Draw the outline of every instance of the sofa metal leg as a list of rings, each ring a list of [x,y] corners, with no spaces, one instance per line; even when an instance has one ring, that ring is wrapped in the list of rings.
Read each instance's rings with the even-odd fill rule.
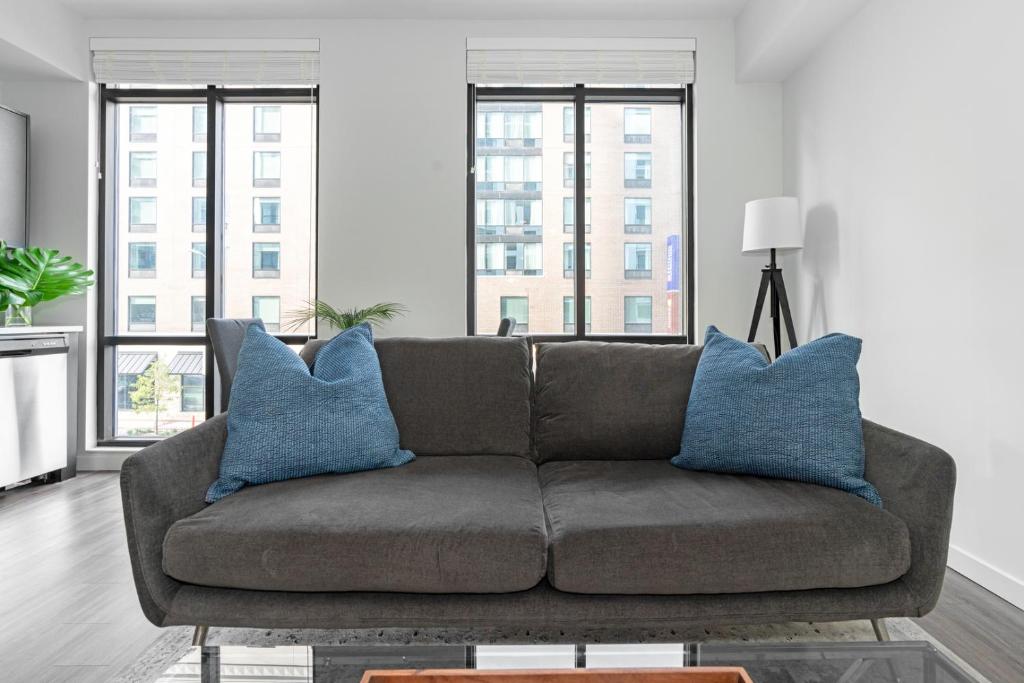
[[[871,624],[875,634],[876,638],[879,642],[886,642],[890,640],[890,637],[884,619],[881,618],[877,619],[871,619]]]
[[[195,628],[192,642],[192,646],[198,646],[200,647],[205,646],[208,632],[208,626],[204,625],[197,625]]]

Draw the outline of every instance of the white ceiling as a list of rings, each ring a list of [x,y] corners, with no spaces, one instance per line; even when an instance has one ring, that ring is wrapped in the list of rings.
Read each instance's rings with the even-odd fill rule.
[[[307,19],[330,18],[428,19],[637,19],[732,19],[746,4],[748,0],[59,0],[85,19]]]

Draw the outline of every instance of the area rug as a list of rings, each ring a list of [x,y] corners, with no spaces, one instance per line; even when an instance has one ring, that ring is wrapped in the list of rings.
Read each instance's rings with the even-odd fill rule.
[[[549,633],[533,631],[489,631],[477,629],[471,632],[449,629],[391,629],[355,630],[210,628],[207,645],[266,647],[293,645],[386,645],[439,644],[490,645],[512,644],[674,642],[729,643],[741,642],[758,643],[871,641],[875,639],[869,621],[860,620],[851,622],[793,623],[703,629],[691,631],[680,630],[612,631],[578,631],[560,630]],[[189,651],[193,630],[187,627],[170,627],[136,661],[112,679],[120,683],[151,683]],[[908,618],[893,618],[885,620],[893,641],[928,641],[981,683],[989,682],[953,652]]]

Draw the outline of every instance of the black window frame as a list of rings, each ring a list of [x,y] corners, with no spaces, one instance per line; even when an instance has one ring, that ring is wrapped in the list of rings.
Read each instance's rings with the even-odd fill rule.
[[[157,438],[117,437],[114,433],[117,391],[116,352],[117,347],[148,346],[192,346],[205,348],[205,420],[218,414],[219,374],[215,372],[211,341],[206,332],[173,334],[122,333],[117,330],[116,286],[117,242],[116,238],[117,192],[116,182],[107,183],[108,171],[116,152],[118,123],[115,106],[122,104],[180,103],[206,106],[206,185],[205,189],[207,258],[205,285],[206,318],[219,317],[223,314],[221,299],[224,264],[220,258],[209,258],[222,253],[224,213],[221,191],[222,186],[224,105],[232,103],[310,103],[317,111],[312,141],[316,176],[314,182],[319,184],[319,87],[232,88],[210,85],[205,88],[119,88],[101,84],[98,89],[99,111],[99,188],[98,215],[99,221],[97,285],[99,332],[96,356],[97,446],[145,447],[161,440]],[[312,334],[273,334],[287,345],[304,344],[317,335],[315,323]],[[312,215],[312,239],[318,243],[318,187],[314,189],[317,200]],[[318,295],[314,279],[314,299]],[[319,268],[319,258],[313,267]]]
[[[681,281],[684,288],[681,327],[683,334],[597,334],[586,332],[585,307],[575,306],[576,321],[573,333],[555,334],[525,334],[532,342],[555,342],[581,340],[614,341],[653,344],[685,344],[694,339],[695,274],[694,259],[694,173],[693,86],[689,84],[676,87],[592,87],[581,84],[561,87],[491,86],[468,84],[467,89],[467,173],[466,177],[467,293],[467,335],[491,336],[476,330],[476,120],[477,102],[519,102],[523,101],[562,102],[574,106],[575,128],[572,138],[575,168],[585,167],[586,144],[585,123],[587,105],[595,103],[646,104],[679,103],[682,149],[683,204]],[[588,195],[584,174],[576,173],[573,182],[574,214],[573,244],[586,244],[585,203]],[[576,302],[587,298],[586,278],[575,277],[573,294]],[[585,249],[574,249],[576,273],[585,272]]]

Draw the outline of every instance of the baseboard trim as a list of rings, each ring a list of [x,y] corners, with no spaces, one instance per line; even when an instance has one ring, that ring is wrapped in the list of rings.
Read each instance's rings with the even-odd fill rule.
[[[117,448],[108,450],[104,449],[91,450],[79,454],[77,461],[77,471],[119,471],[125,460],[137,450],[137,449]]]
[[[948,559],[948,565],[954,570],[1019,608],[1024,610],[1024,582],[997,568],[966,551],[954,545],[950,545]]]

